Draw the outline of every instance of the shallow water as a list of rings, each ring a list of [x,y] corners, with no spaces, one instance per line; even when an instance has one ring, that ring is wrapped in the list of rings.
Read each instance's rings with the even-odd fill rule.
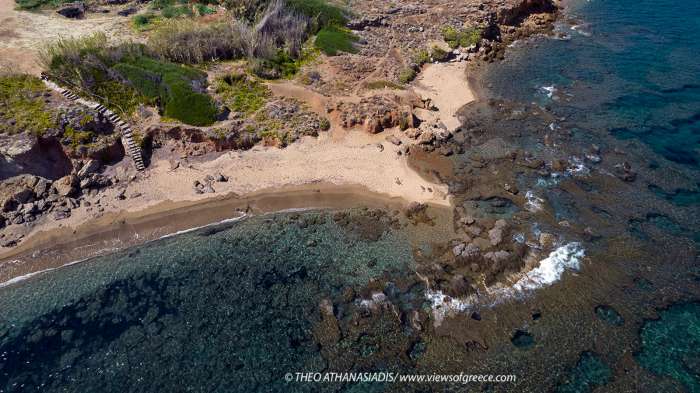
[[[122,392],[129,391],[231,391],[284,390],[286,371],[320,371],[326,367],[314,341],[312,329],[320,300],[340,297],[343,291],[361,288],[385,273],[397,277],[411,272],[413,259],[405,237],[383,225],[361,232],[351,227],[342,227],[330,214],[304,213],[256,217],[237,223],[208,228],[166,239],[41,276],[2,290],[0,311],[0,391]]]

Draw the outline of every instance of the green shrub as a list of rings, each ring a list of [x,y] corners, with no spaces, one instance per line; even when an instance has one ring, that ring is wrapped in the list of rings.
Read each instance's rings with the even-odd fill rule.
[[[293,10],[309,17],[314,21],[313,31],[316,32],[325,27],[333,25],[336,26],[344,26],[347,22],[344,9],[335,5],[331,4],[324,0],[287,0],[287,6]]]
[[[477,44],[481,38],[481,30],[476,28],[464,29],[458,29],[451,26],[447,26],[442,31],[443,38],[451,48],[466,47]]]
[[[210,97],[204,94],[195,92],[185,83],[171,83],[168,84],[169,98],[164,109],[164,114],[169,117],[176,119],[186,124],[197,126],[205,126],[213,124],[217,113],[217,109]]]
[[[320,30],[317,35],[315,41],[315,46],[329,56],[335,56],[340,51],[348,53],[356,53],[356,49],[353,44],[359,38],[346,29],[334,26],[328,26]]]
[[[244,74],[237,74],[221,78],[216,83],[216,93],[220,95],[225,104],[230,110],[243,113],[249,115],[259,110],[264,104],[271,93],[267,87],[259,81]]]
[[[189,6],[183,5],[176,6],[172,5],[166,7],[161,10],[161,15],[164,17],[169,19],[184,16],[190,17],[193,16],[192,10]]]
[[[327,118],[323,117],[321,119],[320,117],[319,123],[321,130],[326,131],[330,129],[331,128],[331,124],[329,120]]]
[[[194,5],[197,12],[197,15],[204,16],[204,15],[208,15],[216,13],[216,9],[208,6],[208,5],[202,3],[198,3]]]
[[[298,72],[301,66],[301,61],[292,57],[285,51],[279,50],[276,56],[268,59],[253,59],[250,63],[250,71],[261,78],[268,79],[291,78]]]
[[[417,51],[411,56],[411,61],[417,65],[420,66],[430,62],[430,54],[428,50],[424,49],[421,49]]]
[[[14,134],[20,132],[26,132],[41,136],[48,129],[56,126],[56,120],[54,116],[46,107],[42,95],[45,90],[44,84],[38,78],[27,75],[8,75],[0,77],[0,120],[14,120],[14,125],[7,124],[0,128],[0,133]]]
[[[208,95],[194,91],[192,84],[196,81],[202,82],[207,77],[205,73],[188,67],[140,56],[140,57],[122,59],[121,63],[115,65],[113,69],[128,81],[139,93],[153,101],[157,100],[161,102],[165,116],[178,120],[184,123],[199,126],[209,125],[214,122],[217,111],[215,104]]]
[[[412,68],[410,67],[402,70],[399,75],[399,81],[404,84],[408,83],[414,80],[417,75],[416,71]]]
[[[76,131],[73,127],[67,126],[63,133],[63,137],[69,141],[71,147],[75,148],[81,145],[84,145],[92,142],[95,136],[93,132],[89,131]]]
[[[135,30],[143,32],[152,29],[160,18],[156,15],[151,13],[143,14],[135,15],[132,19],[132,24]]]

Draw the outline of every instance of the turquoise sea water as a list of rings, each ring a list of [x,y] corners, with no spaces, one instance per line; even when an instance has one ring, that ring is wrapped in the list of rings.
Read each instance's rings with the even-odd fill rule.
[[[510,52],[518,61],[508,61],[492,68],[493,91],[496,95],[525,102],[534,100],[555,107],[556,113],[575,122],[584,129],[604,129],[620,138],[641,140],[665,159],[696,169],[700,168],[700,63],[696,60],[700,49],[700,42],[697,38],[700,30],[700,3],[692,0],[622,1],[593,0],[567,2],[566,15],[572,20],[557,27],[564,39],[538,41],[538,45]],[[547,97],[553,87],[552,97]]]
[[[489,93],[495,97],[520,102],[534,102],[550,111],[560,120],[559,126],[573,130],[574,142],[586,147],[595,144],[607,147],[601,136],[611,135],[619,141],[642,145],[648,149],[641,161],[651,172],[649,185],[638,185],[640,194],[649,192],[660,204],[664,201],[689,209],[684,214],[696,217],[700,200],[700,47],[700,2],[692,0],[617,0],[568,1],[564,20],[555,27],[559,39],[538,39],[526,44],[515,44],[505,60],[488,71]],[[640,349],[635,358],[643,368],[676,381],[674,387],[656,385],[657,391],[700,391],[700,348],[698,341],[700,310],[697,303],[682,302],[660,312],[660,318],[646,320],[640,329]],[[587,392],[611,380],[610,368],[597,355],[585,352],[557,391]],[[648,242],[652,237],[642,234],[641,225],[649,223],[669,235],[700,240],[700,227],[695,217],[685,227],[652,210],[642,219],[630,221],[630,231],[639,239]],[[596,316],[610,325],[621,326],[626,322],[613,308],[603,305],[595,308]],[[673,259],[667,261],[666,269],[674,269]],[[664,187],[654,184],[657,179]]]
[[[636,298],[659,298],[653,294],[661,285],[652,278],[635,278],[633,285],[610,284],[612,294],[585,310],[564,308],[538,312],[486,352],[476,337],[446,344],[437,357],[433,348],[440,334],[412,329],[410,309],[422,307],[422,284],[403,285],[399,281],[414,274],[416,259],[406,233],[382,215],[305,212],[258,217],[173,237],[43,275],[14,286],[0,289],[0,392],[195,392],[318,391],[431,391],[430,386],[342,385],[287,384],[283,377],[289,371],[401,371],[417,367],[423,372],[435,371],[457,351],[508,359],[524,380],[529,372],[543,382],[542,389],[523,390],[518,384],[457,387],[449,391],[544,391],[579,392],[604,391],[623,377],[631,361],[658,379],[646,385],[630,377],[617,385],[628,391],[700,391],[699,303],[687,300],[656,311],[650,303],[643,319],[619,304],[617,290]],[[492,95],[516,102],[536,102],[562,119],[559,126],[571,128],[577,144],[605,144],[603,136],[612,135],[617,141],[638,143],[649,150],[642,163],[660,178],[671,171],[682,174],[683,182],[636,182],[633,186],[653,200],[696,212],[700,198],[700,39],[700,2],[693,0],[594,1],[567,3],[566,20],[556,28],[564,39],[536,39],[535,44],[517,45],[486,75]],[[630,224],[630,232],[640,242],[652,243],[655,234],[647,231],[650,224],[672,237],[698,239],[699,229],[691,218],[682,225],[652,210]],[[563,365],[541,362],[528,363],[529,356],[565,351],[552,337],[571,343],[597,329],[604,335]],[[379,292],[392,303],[375,319],[366,316],[353,305]],[[623,365],[613,363],[624,350],[606,342],[627,334],[636,337],[634,353]],[[343,326],[343,335],[320,312],[326,299],[336,306],[332,311]],[[677,271],[670,257],[665,270],[700,283],[700,271]],[[563,193],[549,202],[566,218],[567,203]],[[482,309],[483,320],[501,317]],[[651,378],[638,371],[638,379]]]

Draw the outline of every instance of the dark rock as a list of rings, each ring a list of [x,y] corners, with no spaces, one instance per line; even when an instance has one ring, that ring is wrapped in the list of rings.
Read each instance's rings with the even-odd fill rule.
[[[129,7],[116,13],[120,16],[126,17],[136,13],[138,11],[137,9],[133,7]]]
[[[85,7],[83,3],[76,3],[67,5],[60,9],[55,12],[63,16],[68,18],[72,18],[76,19],[83,18],[85,11]]]
[[[57,220],[62,220],[67,218],[70,217],[70,211],[60,210],[55,212],[54,213],[54,219]]]
[[[397,146],[401,145],[401,140],[397,138],[397,137],[393,135],[390,135],[386,137],[386,139],[387,141]]]

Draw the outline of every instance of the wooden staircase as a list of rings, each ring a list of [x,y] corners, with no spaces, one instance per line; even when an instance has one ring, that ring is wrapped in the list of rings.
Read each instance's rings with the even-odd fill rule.
[[[104,116],[117,128],[121,131],[121,135],[122,143],[128,154],[132,159],[137,170],[143,171],[145,168],[141,149],[134,140],[132,131],[128,124],[113,112],[108,109],[100,103],[92,102],[83,99],[74,93],[67,89],[62,88],[49,80],[48,76],[42,73],[41,78],[47,87],[57,92],[66,98],[80,103],[89,107],[95,110]]]

